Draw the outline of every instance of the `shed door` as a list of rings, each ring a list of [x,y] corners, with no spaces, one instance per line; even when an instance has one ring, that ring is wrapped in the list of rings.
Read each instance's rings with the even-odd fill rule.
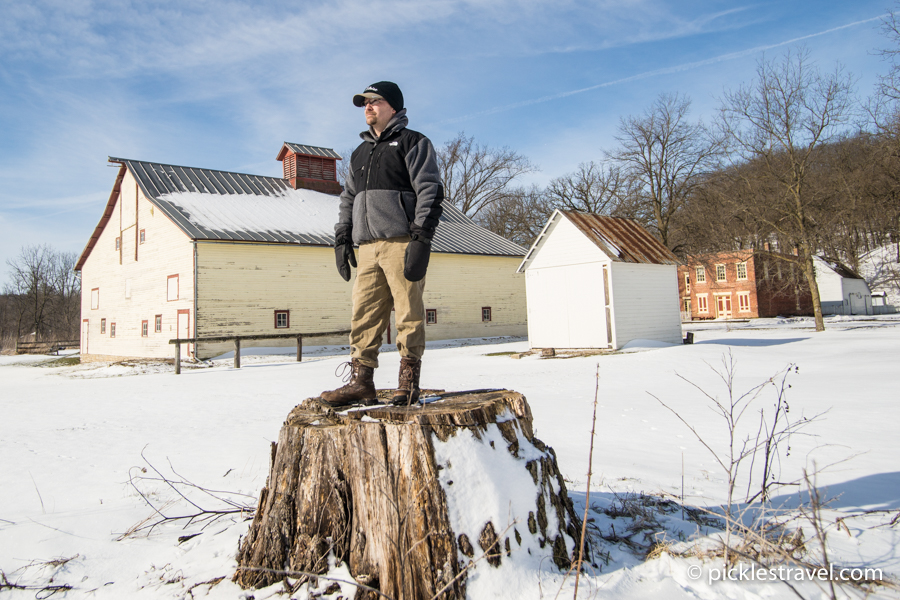
[[[82,322],[80,338],[80,352],[82,356],[88,354],[88,342],[89,324],[89,320],[85,319]]]
[[[602,268],[599,263],[526,270],[529,342],[533,348],[607,348],[606,304],[603,283]]]
[[[865,299],[862,294],[858,293],[849,293],[850,303],[850,313],[853,315],[867,314],[866,308],[866,304]]]

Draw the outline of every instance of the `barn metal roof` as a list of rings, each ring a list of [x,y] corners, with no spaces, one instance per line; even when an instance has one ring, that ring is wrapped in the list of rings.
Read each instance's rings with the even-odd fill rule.
[[[557,210],[550,218],[541,233],[528,252],[517,272],[523,272],[527,264],[542,244],[550,227],[557,219],[564,217],[574,224],[581,232],[613,261],[619,262],[669,265],[677,265],[681,263],[672,252],[634,220],[572,211]]]
[[[314,156],[318,156],[342,160],[342,156],[330,148],[319,147],[297,144],[296,143],[284,142],[284,147],[286,147],[295,153]]]
[[[333,227],[338,215],[338,197],[306,189],[294,190],[285,179],[278,178],[109,157],[110,161],[122,164],[132,173],[144,195],[193,240],[219,240],[332,246],[334,241]],[[447,202],[431,248],[436,252],[484,255],[523,256],[526,249],[478,225]]]

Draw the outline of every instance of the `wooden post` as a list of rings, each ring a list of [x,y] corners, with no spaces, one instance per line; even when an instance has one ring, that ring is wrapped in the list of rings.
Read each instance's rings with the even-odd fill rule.
[[[296,339],[297,343],[297,356],[296,361],[298,362],[302,362],[302,336],[298,335]]]
[[[175,344],[175,374],[177,375],[181,373],[181,367],[180,363],[181,361],[180,342],[176,341]]]
[[[238,369],[241,368],[241,361],[240,357],[241,345],[240,338],[234,338],[234,368]]]

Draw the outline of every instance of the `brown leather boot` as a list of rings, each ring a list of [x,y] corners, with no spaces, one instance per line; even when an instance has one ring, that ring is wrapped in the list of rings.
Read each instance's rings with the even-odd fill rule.
[[[409,405],[417,403],[419,398],[420,393],[419,382],[421,370],[421,360],[401,357],[398,388],[392,397],[391,403],[394,405]]]
[[[343,363],[350,366],[350,376],[347,384],[335,390],[323,392],[320,396],[320,402],[331,408],[340,408],[355,405],[370,405],[376,403],[376,390],[373,380],[374,368],[362,364],[359,360],[354,358],[348,363]]]

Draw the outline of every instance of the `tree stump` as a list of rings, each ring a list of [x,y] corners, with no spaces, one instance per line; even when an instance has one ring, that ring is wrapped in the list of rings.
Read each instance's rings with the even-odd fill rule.
[[[240,546],[235,581],[245,588],[267,586],[299,573],[322,574],[338,561],[346,564],[355,580],[393,599],[466,598],[466,579],[472,572],[501,567],[503,561],[551,559],[561,571],[570,568],[582,527],[569,498],[552,449],[533,436],[531,409],[522,394],[503,390],[441,394],[412,407],[374,406],[337,413],[323,408],[311,398],[291,410],[272,449],[271,468],[250,529]],[[355,598],[377,598],[380,594],[359,587]]]

